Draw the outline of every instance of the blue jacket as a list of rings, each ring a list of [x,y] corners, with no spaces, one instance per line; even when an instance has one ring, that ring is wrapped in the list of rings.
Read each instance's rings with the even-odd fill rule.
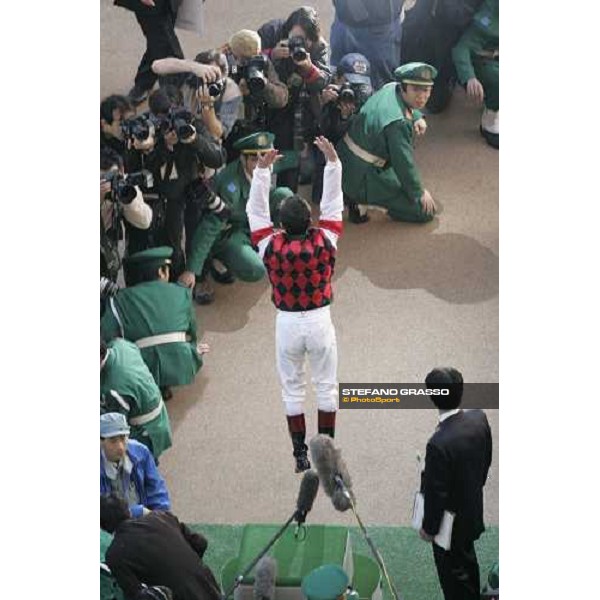
[[[171,508],[169,495],[164,480],[158,471],[152,454],[145,445],[130,439],[127,443],[127,453],[133,465],[130,477],[125,473],[125,489],[129,488],[130,478],[133,482],[141,503],[130,507],[132,518],[142,517],[144,507],[151,510],[162,510],[167,511]],[[108,476],[106,475],[103,455],[101,451],[100,456],[100,495],[107,495],[111,493],[111,488]]]

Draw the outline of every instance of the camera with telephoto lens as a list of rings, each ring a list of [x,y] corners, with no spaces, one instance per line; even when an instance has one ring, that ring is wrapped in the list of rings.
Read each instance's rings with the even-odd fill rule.
[[[152,173],[146,169],[139,172],[123,175],[117,171],[111,171],[101,176],[102,179],[110,182],[111,186],[110,198],[112,202],[119,202],[122,204],[130,204],[137,195],[136,186],[142,187],[146,189],[152,188],[154,183]]]
[[[196,130],[193,125],[194,119],[194,115],[186,109],[182,107],[175,107],[170,109],[165,124],[167,131],[175,131],[179,140],[185,140],[193,136]]]
[[[217,81],[207,84],[207,91],[210,96],[214,98],[220,96],[223,92],[225,85],[222,80],[217,80]],[[203,79],[192,73],[190,73],[186,78],[186,83],[191,87],[197,90],[201,87],[205,85]]]
[[[338,102],[349,103],[356,103],[356,95],[354,90],[351,84],[346,82],[341,85],[337,90],[338,94]]]
[[[293,36],[288,39],[287,45],[289,49],[291,58],[296,62],[298,62],[306,60],[308,56],[308,53],[305,47],[305,39],[301,36]]]
[[[209,188],[203,180],[198,178],[186,186],[185,192],[187,201],[198,205],[202,211],[211,211],[215,216],[224,221],[228,220],[231,212],[226,203]]]
[[[126,120],[121,123],[121,127],[123,134],[126,139],[135,139],[141,142],[146,141],[150,135],[153,123],[149,115],[145,113]]]
[[[345,82],[341,85],[336,87],[338,95],[337,101],[338,105],[342,103],[348,103],[353,104],[359,107],[372,95],[372,89],[368,84],[360,83],[353,83]]]
[[[238,85],[243,78],[246,82],[249,90],[251,94],[260,94],[265,88],[267,83],[267,79],[265,75],[267,64],[267,59],[262,55],[256,55],[248,60],[247,64],[241,65],[232,65],[232,71],[231,76]]]

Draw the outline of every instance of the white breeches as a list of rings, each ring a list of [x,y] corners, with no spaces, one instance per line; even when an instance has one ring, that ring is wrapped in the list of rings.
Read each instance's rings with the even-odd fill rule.
[[[337,345],[335,332],[330,313],[330,306],[304,312],[294,312],[278,311],[276,322],[276,344],[277,366],[282,388],[282,398],[285,404],[287,416],[293,416],[303,413],[306,390],[305,363],[308,356],[319,410],[331,412],[337,411]]]

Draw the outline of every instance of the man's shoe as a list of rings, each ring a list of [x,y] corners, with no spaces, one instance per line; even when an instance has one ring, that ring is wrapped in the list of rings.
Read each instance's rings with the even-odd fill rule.
[[[214,280],[218,283],[226,285],[235,283],[235,278],[231,272],[226,266],[221,264],[221,269],[217,269],[213,263],[211,263],[210,270],[211,275]]]
[[[494,133],[487,131],[480,126],[480,132],[488,144],[496,149],[499,149],[499,134]]]
[[[196,283],[193,290],[193,297],[196,302],[200,305],[207,305],[213,303],[215,294],[211,284],[208,278],[204,278]]]
[[[368,222],[370,218],[366,212],[362,214],[357,203],[348,204],[348,217],[349,221],[356,224],[360,224]]]
[[[144,102],[148,98],[149,92],[138,87],[134,85],[134,87],[128,92],[128,97],[132,104],[136,106]]]

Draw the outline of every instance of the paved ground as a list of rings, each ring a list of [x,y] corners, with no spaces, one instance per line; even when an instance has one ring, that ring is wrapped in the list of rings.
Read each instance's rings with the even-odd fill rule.
[[[428,135],[418,143],[417,158],[426,185],[444,210],[438,219],[424,226],[393,223],[378,213],[367,226],[348,226],[339,250],[333,311],[340,353],[339,381],[402,382],[420,381],[432,366],[454,364],[470,382],[498,382],[498,153],[485,145],[477,131],[477,109],[467,105],[460,90],[449,112],[429,119]],[[215,305],[197,310],[201,327],[213,350],[195,384],[179,391],[168,406],[174,430],[174,445],[160,463],[170,488],[175,512],[188,521],[210,523],[279,522],[293,510],[299,479],[294,474],[274,363],[274,313],[266,283],[218,287]],[[417,477],[415,454],[422,450],[437,421],[434,411],[353,411],[340,413],[338,441],[354,479],[360,514],[370,524],[408,524]],[[101,1],[101,94],[128,91],[144,46],[143,37],[132,14]],[[225,41],[236,29],[256,27],[273,16],[285,16],[301,3],[270,0],[243,2],[207,0],[206,35],[201,41],[185,31],[179,36],[187,56]],[[498,446],[486,492],[486,517],[489,523],[498,523]],[[314,521],[352,523],[349,515],[335,513],[324,497],[318,497],[313,514]],[[326,34],[332,21],[331,3],[321,0],[312,3],[319,9]],[[307,416],[310,433],[317,429],[313,396],[309,397]],[[498,440],[498,411],[488,411],[494,438]]]

